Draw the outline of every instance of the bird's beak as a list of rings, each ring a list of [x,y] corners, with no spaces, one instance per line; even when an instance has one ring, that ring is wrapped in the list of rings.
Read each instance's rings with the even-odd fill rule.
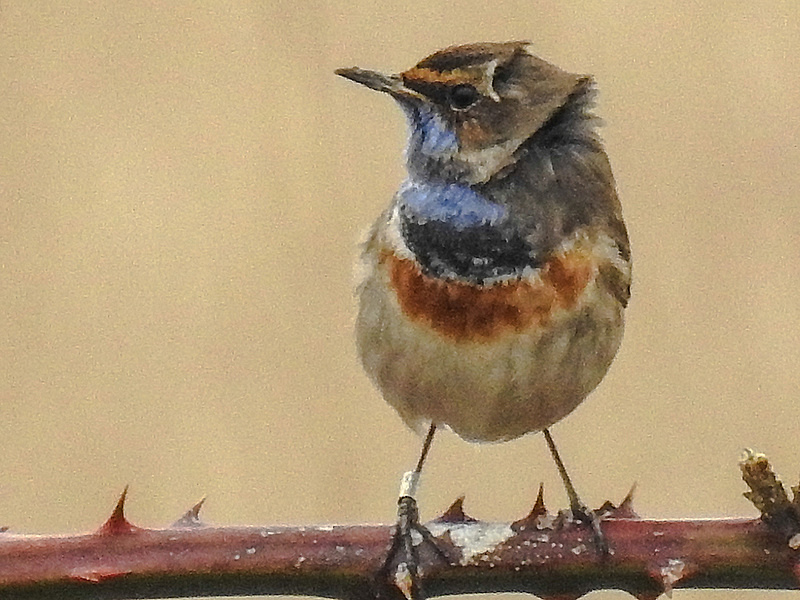
[[[356,67],[342,68],[335,71],[336,74],[365,86],[374,90],[387,93],[396,98],[406,98],[419,96],[418,94],[405,86],[402,78],[398,75],[387,75],[374,71],[363,69]]]

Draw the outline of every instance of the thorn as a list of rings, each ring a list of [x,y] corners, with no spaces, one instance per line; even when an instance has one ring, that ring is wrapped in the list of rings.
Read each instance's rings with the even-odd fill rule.
[[[138,529],[127,520],[124,514],[124,508],[129,486],[126,485],[118,500],[116,505],[107,521],[95,532],[99,535],[115,535],[128,533],[132,533]]]
[[[206,525],[199,519],[199,513],[207,497],[204,497],[191,508],[180,518],[171,525],[172,528],[186,528],[203,527]]]
[[[607,500],[600,507],[594,511],[599,519],[612,518],[618,509],[612,502]]]
[[[529,512],[529,516],[539,516],[547,513],[543,495],[544,491],[543,482],[540,482],[537,497],[530,513]]]
[[[544,492],[543,483],[540,483],[536,500],[530,512],[526,516],[519,520],[512,523],[511,527],[516,531],[521,531],[529,527],[533,527],[537,528],[542,525],[544,520],[547,516],[547,510],[544,501]]]
[[[636,519],[640,516],[633,510],[633,497],[638,485],[635,481],[626,495],[620,504],[612,514],[611,518],[628,519]]]
[[[477,522],[477,520],[467,515],[466,514],[463,509],[464,496],[461,496],[456,499],[444,513],[434,521],[441,523],[454,523]]]

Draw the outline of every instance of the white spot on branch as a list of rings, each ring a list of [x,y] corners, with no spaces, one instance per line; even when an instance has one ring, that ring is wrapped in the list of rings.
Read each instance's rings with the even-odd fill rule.
[[[429,523],[428,527],[432,534],[438,537],[448,532],[454,545],[460,549],[462,553],[461,565],[466,565],[471,563],[475,557],[494,550],[500,545],[515,535],[509,524],[499,523],[469,522],[471,523]]]

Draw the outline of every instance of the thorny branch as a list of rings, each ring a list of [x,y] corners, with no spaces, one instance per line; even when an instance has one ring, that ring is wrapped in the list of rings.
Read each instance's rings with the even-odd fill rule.
[[[610,546],[610,556],[598,556],[592,547],[590,530],[562,515],[550,515],[545,508],[541,493],[529,516],[513,523],[486,523],[467,517],[459,500],[439,518],[427,525],[450,560],[419,544],[423,586],[430,596],[471,592],[527,591],[547,599],[571,599],[597,589],[622,589],[641,599],[652,599],[675,588],[797,589],[800,585],[800,486],[793,488],[791,501],[763,455],[747,453],[739,466],[750,491],[745,494],[762,513],[759,519],[655,520],[641,519],[633,512],[629,495],[618,508],[608,503],[602,508],[602,527]],[[34,536],[0,532],[0,598],[144,598],[225,595],[292,594],[347,598],[403,598],[390,577],[378,577],[391,539],[392,527],[359,525],[304,527],[212,527],[199,520],[200,503],[169,528],[150,529],[133,526],[124,516],[125,492],[110,517],[95,533],[67,536]]]

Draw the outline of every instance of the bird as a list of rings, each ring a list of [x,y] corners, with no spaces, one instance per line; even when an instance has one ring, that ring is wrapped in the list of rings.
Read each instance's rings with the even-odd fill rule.
[[[356,67],[337,69],[336,74],[392,97],[405,115],[408,126],[405,180],[373,225],[362,248],[362,279],[359,285],[355,340],[363,367],[384,398],[411,429],[426,434],[417,466],[404,475],[398,502],[398,529],[419,528],[415,496],[419,477],[437,428],[447,428],[469,442],[499,442],[542,431],[566,487],[573,513],[589,518],[602,549],[605,542],[596,518],[579,499],[548,428],[573,411],[604,378],[621,344],[630,292],[632,266],[629,239],[610,164],[597,128],[601,122],[595,113],[596,86],[592,76],[570,73],[531,53],[529,41],[467,43],[436,51],[405,71],[393,75]]]

